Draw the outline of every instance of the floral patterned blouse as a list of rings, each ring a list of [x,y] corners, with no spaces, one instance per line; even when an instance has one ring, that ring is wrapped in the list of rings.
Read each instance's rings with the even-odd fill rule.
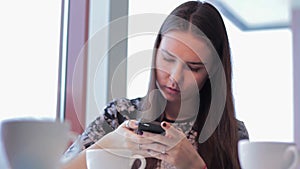
[[[116,99],[111,102],[104,108],[104,112],[91,123],[89,125],[82,134],[78,136],[78,137],[68,149],[64,155],[64,159],[66,160],[70,159],[74,157],[83,150],[87,148],[96,142],[103,137],[103,136],[117,128],[123,122],[128,119],[135,119],[138,113],[141,109],[142,102],[142,98],[138,98],[130,100],[125,98],[119,98],[121,99]],[[173,126],[183,132],[194,147],[196,150],[197,148],[198,141],[196,141],[197,131],[192,130],[193,122],[188,121],[186,122],[178,122],[172,123]],[[243,122],[237,120],[238,124],[239,139],[249,139],[248,133],[245,127]],[[174,169],[176,168],[166,162],[162,161],[160,163],[160,168],[169,169]]]

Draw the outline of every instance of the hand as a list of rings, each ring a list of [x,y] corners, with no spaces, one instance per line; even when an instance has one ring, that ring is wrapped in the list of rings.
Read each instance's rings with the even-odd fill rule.
[[[133,120],[129,120],[131,121],[126,121],[119,126],[116,130],[106,135],[94,144],[87,149],[107,149],[111,148],[116,149],[130,149],[134,154],[138,154],[143,155],[146,157],[149,157],[149,154],[144,150],[139,149],[141,143],[146,145],[150,143],[153,143],[153,141],[146,139],[142,138],[145,136],[138,135],[133,131],[137,129],[137,121]],[[86,162],[86,150],[83,150],[78,156],[62,166],[63,169],[87,169]]]
[[[89,148],[90,149],[129,149],[135,154],[139,154],[144,156],[145,157],[149,157],[149,155],[147,151],[143,150],[140,149],[140,145],[142,144],[146,145],[152,143],[153,143],[153,141],[148,139],[145,139],[144,136],[136,134],[135,130],[137,130],[138,126],[136,120],[126,120],[115,130],[113,132],[109,133],[103,137]]]
[[[205,163],[201,157],[190,142],[189,142],[184,133],[178,130],[168,123],[162,121],[161,125],[166,132],[165,135],[153,134],[148,132],[144,132],[143,135],[146,138],[153,141],[153,143],[145,144],[141,144],[141,149],[147,150],[149,154],[153,157],[166,161],[171,164],[172,164],[178,168],[182,169],[191,168],[205,168]]]

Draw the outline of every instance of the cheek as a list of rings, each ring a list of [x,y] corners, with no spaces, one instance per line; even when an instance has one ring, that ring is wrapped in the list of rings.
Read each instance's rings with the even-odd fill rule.
[[[159,71],[158,73],[162,74],[166,74],[170,72],[171,66],[171,65],[167,63],[158,57],[156,63],[156,67],[155,67],[157,71]]]
[[[168,74],[164,71],[159,69],[156,69],[155,72],[156,76],[156,80],[160,83],[165,80],[163,79],[166,79],[167,75]]]
[[[197,81],[199,91],[200,90],[201,90],[208,78],[207,77],[209,76],[206,76],[208,75],[204,76],[200,79]]]
[[[157,80],[160,81],[161,81],[168,78],[170,74],[169,71],[170,73],[170,65],[166,64],[164,64],[162,60],[159,60],[159,58],[157,58],[155,70]]]
[[[188,81],[185,82],[187,82],[185,86],[188,88],[195,88],[195,86],[198,90],[202,90],[200,89],[202,88],[206,81],[208,76],[206,76],[208,75],[204,73],[204,74],[189,76],[185,76],[188,77],[192,77],[186,80]]]
[[[206,68],[204,69],[203,69],[201,73],[197,76],[196,74],[195,78],[197,82],[198,88],[200,91],[207,80],[208,78],[208,73]]]

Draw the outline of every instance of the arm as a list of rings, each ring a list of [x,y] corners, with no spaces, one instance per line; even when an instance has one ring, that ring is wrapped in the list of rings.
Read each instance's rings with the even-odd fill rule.
[[[104,110],[104,112],[92,122],[89,125],[85,130],[73,143],[67,150],[64,154],[63,159],[64,164],[63,169],[85,169],[86,167],[86,158],[85,160],[86,149],[91,149],[96,148],[94,144],[99,140],[105,136],[106,134],[111,132],[116,125],[112,125],[111,123],[114,122],[114,124],[118,124],[118,122],[113,113],[117,113],[117,111],[112,108],[116,107],[111,102]]]
[[[101,115],[101,116],[95,119],[85,130],[73,143],[67,150],[64,154],[63,157],[63,162],[67,162],[76,157],[83,151],[88,148],[103,137],[105,135],[110,132],[111,128],[110,130],[105,129],[104,124],[105,126],[106,121],[102,119],[104,119],[103,115]]]
[[[86,151],[90,149],[107,149],[111,148],[118,149],[129,149],[133,151],[139,151],[137,145],[137,141],[139,141],[143,136],[138,135],[131,129],[127,128],[125,123],[123,123],[114,131],[105,135],[99,140],[88,148],[84,150],[78,155],[76,157],[69,161],[64,165],[62,169],[86,169],[87,167],[86,162],[87,164],[86,157]],[[132,128],[137,128],[137,126],[132,120],[131,124]]]
[[[86,162],[86,155],[85,151],[87,150],[83,150],[79,155],[72,159],[68,162],[63,165],[62,168],[63,169],[87,169]]]
[[[65,153],[64,156],[64,163],[62,169],[85,169],[87,168],[86,163],[86,149],[91,149],[100,148],[94,143],[107,135],[107,133],[104,129],[103,124],[105,121],[101,120],[102,117],[99,117],[91,123],[86,129],[77,139],[68,149]]]
[[[111,132],[115,130],[113,129],[120,128],[119,133],[133,134],[132,131],[128,131],[123,127],[119,127],[120,123],[129,118],[135,118],[136,114],[136,108],[140,102],[139,98],[131,100],[125,99],[117,99],[109,103],[102,114],[102,115],[92,122],[78,138],[69,148],[64,155],[68,162],[64,164],[64,169],[69,169],[86,168],[86,164],[85,155],[86,149],[104,148],[108,148],[112,146],[116,147],[117,146],[126,146],[124,141],[116,143],[117,140],[124,140],[124,138],[120,138],[121,135],[116,132]],[[71,158],[73,160],[67,160]],[[114,143],[111,142],[114,141]]]
[[[87,169],[86,160],[86,150],[91,149],[98,149],[102,148],[97,145],[99,144],[94,144],[92,145],[88,148],[79,153],[76,157],[72,159],[68,162],[63,165],[62,169]]]

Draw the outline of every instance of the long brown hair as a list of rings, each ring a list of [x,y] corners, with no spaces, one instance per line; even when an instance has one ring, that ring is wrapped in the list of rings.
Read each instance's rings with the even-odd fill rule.
[[[154,49],[158,49],[163,35],[172,30],[177,30],[186,32],[190,32],[197,36],[195,32],[191,28],[190,24],[198,28],[209,40],[214,48],[222,64],[224,70],[226,85],[224,90],[226,90],[224,108],[217,127],[209,138],[205,142],[198,144],[198,152],[206,163],[209,169],[240,169],[237,151],[237,144],[238,140],[237,129],[237,125],[234,108],[231,84],[232,76],[230,52],[228,38],[225,26],[221,16],[217,9],[209,3],[204,3],[197,1],[190,1],[182,4],[173,10],[169,16],[166,19],[161,27],[154,46]],[[153,68],[151,72],[150,82],[148,92],[145,98],[144,105],[144,109],[149,108],[150,103],[153,110],[148,111],[148,115],[155,117],[159,116],[161,112],[161,100],[162,96],[159,92],[155,92],[153,97],[153,90],[158,91],[156,84],[155,68],[156,50],[154,50],[152,62]],[[211,105],[212,93],[211,88],[212,86],[209,78],[199,92],[201,101],[197,117],[193,129],[199,133],[201,133]],[[151,159],[147,159],[147,168],[155,168],[157,160]],[[157,118],[158,120],[162,118]]]

